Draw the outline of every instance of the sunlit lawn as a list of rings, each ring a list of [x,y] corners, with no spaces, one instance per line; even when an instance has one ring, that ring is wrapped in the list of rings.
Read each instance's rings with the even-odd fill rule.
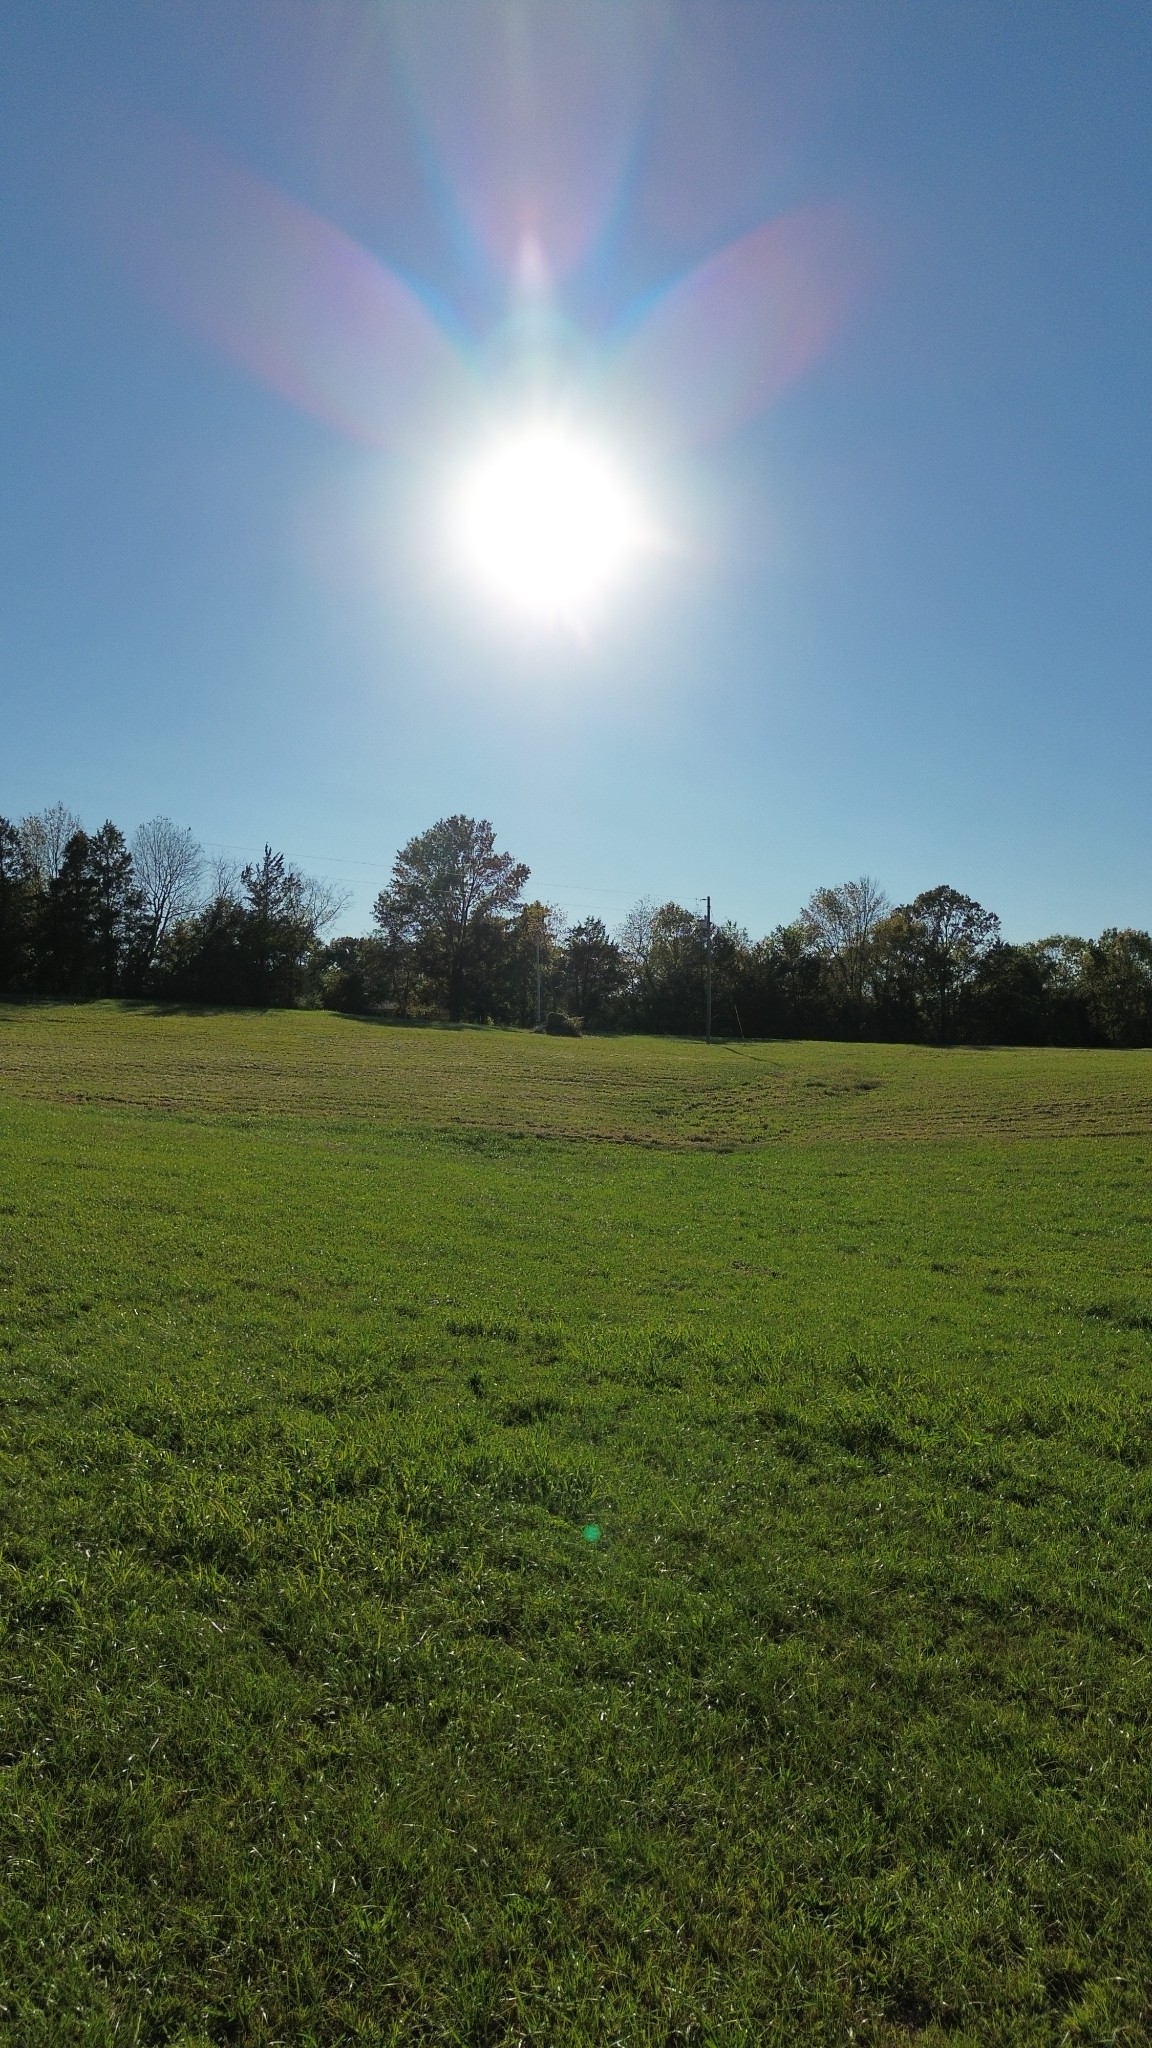
[[[1149,1667],[1152,1597],[1152,1054],[775,1045],[746,1048],[389,1028],[318,1014],[169,1014],[104,1007],[0,1007],[1,2039],[22,2043],[534,2044],[1144,2043],[1152,2036]]]

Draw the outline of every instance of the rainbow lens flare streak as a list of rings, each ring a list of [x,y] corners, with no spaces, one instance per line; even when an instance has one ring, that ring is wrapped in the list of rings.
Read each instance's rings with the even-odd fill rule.
[[[507,316],[482,342],[451,331],[422,290],[317,212],[168,124],[152,123],[144,139],[148,160],[122,188],[108,225],[116,254],[176,318],[287,398],[355,441],[438,468],[445,481],[437,544],[473,590],[537,629],[584,632],[643,562],[670,545],[628,471],[612,421],[627,420],[630,446],[673,450],[716,442],[770,403],[827,349],[862,278],[858,249],[845,214],[833,206],[810,207],[769,221],[709,256],[599,337],[582,337],[562,318],[547,271],[541,232],[522,225],[532,206],[521,206],[515,258],[509,231],[500,253],[510,272]],[[563,184],[545,163],[538,193],[555,195]],[[569,222],[559,240],[570,264],[578,237]],[[538,125],[534,153],[547,155],[548,134]],[[487,222],[487,248],[501,239]]]

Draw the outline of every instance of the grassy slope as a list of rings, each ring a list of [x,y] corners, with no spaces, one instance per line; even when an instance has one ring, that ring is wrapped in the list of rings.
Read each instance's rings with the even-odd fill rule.
[[[1,2035],[21,2043],[245,2042],[653,2043],[1144,2042],[1152,2031],[1147,1645],[1152,1574],[1152,1055],[546,1041],[507,1033],[400,1032],[318,1015],[166,1016],[101,1007],[0,1010],[0,1709]]]

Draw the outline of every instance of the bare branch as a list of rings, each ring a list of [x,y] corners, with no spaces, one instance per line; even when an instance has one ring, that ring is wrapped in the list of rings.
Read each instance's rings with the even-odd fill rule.
[[[321,878],[302,875],[298,877],[300,908],[317,934],[334,924],[349,904],[353,892],[349,889]]]
[[[68,841],[82,828],[81,820],[62,803],[57,802],[40,813],[24,817],[19,827],[23,862],[28,879],[45,887],[59,875]]]
[[[131,845],[135,881],[143,899],[147,957],[150,962],[170,925],[189,915],[198,903],[205,855],[189,829],[176,826],[172,821],[159,815],[138,828]]]

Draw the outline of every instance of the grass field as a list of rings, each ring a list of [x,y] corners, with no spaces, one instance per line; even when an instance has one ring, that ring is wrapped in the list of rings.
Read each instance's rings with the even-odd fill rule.
[[[323,1014],[176,1014],[104,1007],[0,1007],[0,1938],[0,2039],[20,2044],[451,2043],[477,2048],[865,2043],[1146,2043],[1152,2036],[1152,1689],[1152,1054],[604,1041],[382,1027]]]

